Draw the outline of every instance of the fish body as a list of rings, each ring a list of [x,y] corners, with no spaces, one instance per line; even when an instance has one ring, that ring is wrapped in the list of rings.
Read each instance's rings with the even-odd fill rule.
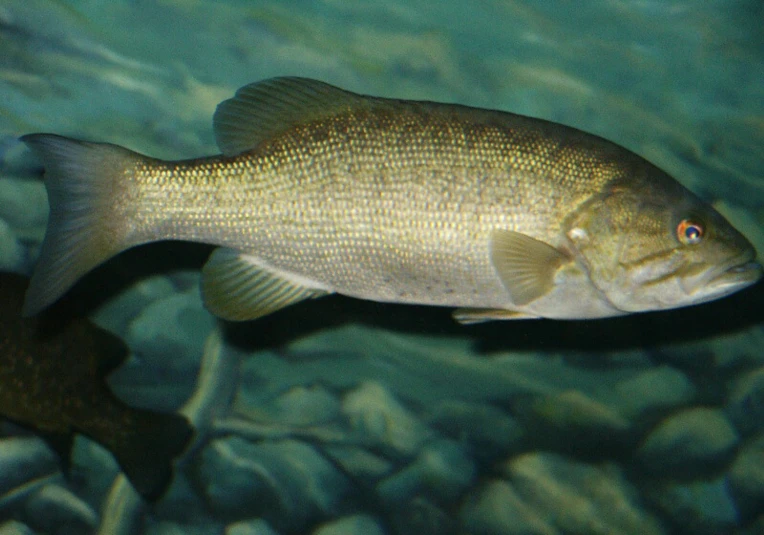
[[[33,428],[55,447],[67,463],[74,433],[80,433],[98,442],[112,452],[134,487],[146,498],[152,500],[160,496],[170,480],[172,459],[185,448],[192,436],[192,428],[184,417],[174,414],[166,414],[130,407],[117,398],[108,387],[105,376],[122,363],[128,351],[118,338],[85,320],[78,319],[56,324],[48,318],[22,319],[21,308],[28,281],[23,276],[0,272],[0,416],[19,424]]]
[[[219,246],[203,269],[202,290],[206,305],[216,314],[232,320],[253,319],[300,300],[335,292],[362,299],[459,307],[455,315],[461,322],[537,317],[568,319],[594,318],[684,306],[721,297],[757,281],[761,274],[752,245],[720,215],[660,169],[618,145],[569,127],[520,115],[448,104],[360,96],[310,79],[279,78],[246,86],[218,107],[214,120],[221,156],[169,162],[146,157],[113,145],[80,142],[43,133],[21,138],[44,160],[52,215],[24,309],[32,315],[56,299],[87,271],[128,247],[163,239],[199,241]]]

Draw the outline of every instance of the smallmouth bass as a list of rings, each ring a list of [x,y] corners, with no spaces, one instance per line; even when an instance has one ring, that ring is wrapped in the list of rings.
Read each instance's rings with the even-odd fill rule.
[[[654,165],[614,143],[570,127],[510,113],[454,105],[363,96],[306,78],[278,78],[247,85],[217,107],[213,123],[222,155],[182,161],[160,161],[114,145],[73,140],[49,134],[33,134],[21,138],[44,161],[51,213],[40,256],[26,299],[25,314],[35,314],[57,299],[89,270],[127,248],[158,240],[187,240],[219,245],[202,270],[202,293],[207,308],[229,321],[254,319],[294,303],[334,292],[368,300],[459,307],[454,316],[464,324],[496,319],[536,318],[582,319],[680,307],[717,299],[754,283],[762,274],[753,246],[716,211]]]

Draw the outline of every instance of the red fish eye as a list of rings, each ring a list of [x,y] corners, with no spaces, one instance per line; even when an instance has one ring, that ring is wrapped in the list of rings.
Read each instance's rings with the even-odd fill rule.
[[[681,221],[677,227],[677,236],[680,242],[687,245],[693,245],[699,243],[702,239],[704,231],[701,224],[686,219]]]

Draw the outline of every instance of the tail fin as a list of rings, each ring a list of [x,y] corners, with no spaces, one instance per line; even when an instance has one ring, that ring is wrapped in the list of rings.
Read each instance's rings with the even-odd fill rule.
[[[129,246],[123,242],[117,232],[112,207],[119,182],[124,180],[124,171],[143,157],[116,145],[84,142],[50,134],[31,134],[21,138],[42,160],[46,169],[45,181],[50,207],[49,219],[38,262],[27,292],[23,312],[25,316],[35,315],[56,300],[87,272]]]
[[[161,497],[170,482],[172,474],[172,464],[176,457],[186,449],[194,434],[193,428],[185,417],[179,414],[163,413],[139,409],[132,410],[134,425],[119,444],[114,445],[113,454],[124,473],[135,489],[148,501],[152,502]]]

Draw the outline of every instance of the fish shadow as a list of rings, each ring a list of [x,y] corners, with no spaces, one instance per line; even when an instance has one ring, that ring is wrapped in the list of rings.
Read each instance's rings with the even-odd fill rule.
[[[280,346],[310,333],[348,324],[359,324],[407,334],[473,339],[476,352],[485,354],[510,350],[610,352],[646,348],[675,343],[704,340],[736,332],[764,323],[764,284],[760,283],[748,289],[725,299],[697,306],[659,312],[636,314],[615,318],[575,321],[542,319],[536,320],[496,321],[467,326],[458,324],[451,316],[452,308],[390,304],[333,296],[298,304],[256,321],[227,324],[228,338],[232,343],[252,349]]]

